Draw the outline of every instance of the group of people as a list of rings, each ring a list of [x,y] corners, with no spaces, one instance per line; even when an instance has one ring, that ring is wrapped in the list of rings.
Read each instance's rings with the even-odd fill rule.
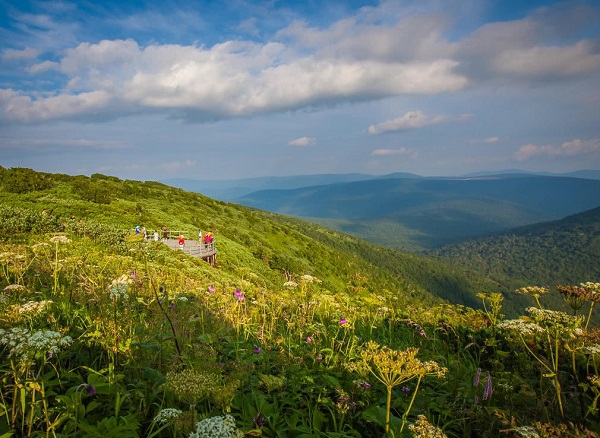
[[[204,243],[205,246],[210,244],[214,242],[214,235],[211,231],[204,234],[199,229],[198,234],[198,239],[200,244]],[[147,229],[143,226],[137,225],[135,228],[135,233],[143,235],[145,240],[150,240]],[[179,246],[182,250],[185,245],[185,238],[183,234],[179,234],[177,238]],[[169,232],[165,225],[161,229],[162,237],[163,241],[167,240],[169,236]],[[159,234],[158,230],[153,230],[152,237],[154,241],[159,241]]]

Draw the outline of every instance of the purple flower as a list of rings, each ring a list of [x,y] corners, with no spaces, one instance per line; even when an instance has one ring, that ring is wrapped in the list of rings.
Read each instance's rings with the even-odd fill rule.
[[[312,343],[312,339],[309,335],[306,339],[307,344],[308,343]]]
[[[243,302],[245,299],[244,294],[243,290],[242,292],[239,288],[235,288],[237,289],[234,292],[234,296],[237,298],[238,302]]]
[[[135,268],[130,275],[130,278],[135,279],[138,277]]]
[[[256,346],[255,347],[253,351],[254,354],[260,354],[261,352],[261,351],[260,347]]]
[[[473,387],[477,387],[479,385],[481,372],[481,368],[478,368],[476,374],[475,379],[473,385]]]
[[[96,388],[94,386],[90,385],[86,385],[86,389],[88,394],[90,395],[94,395],[96,392]]]
[[[406,386],[402,386],[404,387],[401,387],[401,391],[405,393],[406,393],[410,392],[410,388]]]
[[[170,302],[169,308],[172,310],[176,309],[175,308],[175,304],[172,302],[171,304]]]
[[[371,384],[367,382],[361,382],[359,386],[364,390],[369,389],[371,388]]]
[[[209,285],[207,289],[208,289],[208,292],[213,293],[215,292],[215,288],[214,285]]]
[[[341,325],[344,325],[348,323],[346,322],[348,322],[346,318],[342,317],[339,321],[340,326]]]
[[[486,375],[486,382],[483,396],[483,400],[487,400],[488,399],[492,396],[493,390],[492,385],[491,376],[488,371]]]
[[[259,413],[257,413],[253,418],[253,422],[256,426],[257,427],[262,427],[265,423],[265,418]]]

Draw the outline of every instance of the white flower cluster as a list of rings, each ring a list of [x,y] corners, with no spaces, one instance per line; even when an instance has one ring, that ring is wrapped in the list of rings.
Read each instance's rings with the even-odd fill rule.
[[[154,421],[159,424],[164,424],[168,423],[172,421],[179,416],[182,412],[181,410],[174,408],[164,408],[155,416]]]
[[[533,323],[520,319],[514,320],[506,320],[497,325],[500,328],[509,331],[515,331],[525,336],[532,335],[538,333],[544,332],[544,329],[537,324]]]
[[[292,281],[288,281],[284,283],[283,286],[288,289],[294,289],[298,287],[298,284],[296,282]]]
[[[235,424],[235,420],[230,414],[223,416],[217,416],[205,419],[197,423],[196,431],[190,433],[189,438],[241,438],[244,436],[242,432],[237,429]]]
[[[130,277],[124,274],[118,278],[112,281],[109,287],[109,294],[110,298],[114,301],[121,300],[126,300],[129,298],[127,292],[132,281]]]
[[[42,354],[46,357],[58,353],[60,349],[70,346],[72,342],[72,338],[68,336],[62,336],[59,332],[48,330],[39,331],[32,333],[26,328],[18,327],[14,327],[9,330],[0,329],[0,344],[6,345],[9,350],[9,357],[13,357],[22,362],[26,362],[34,359],[37,355]]]
[[[7,285],[3,290],[6,292],[20,291],[25,290],[25,286],[18,284],[9,284],[11,285]]]
[[[304,283],[309,283],[307,284],[315,283],[319,284],[323,282],[319,279],[310,275],[302,275],[301,278],[301,282]]]
[[[52,237],[50,240],[50,242],[60,244],[66,244],[71,243],[71,239],[70,239],[65,236],[61,235],[59,235]]]
[[[583,316],[573,316],[561,311],[557,311],[545,309],[540,309],[536,307],[528,307],[526,310],[539,325],[546,327],[560,328],[572,330],[579,327],[583,321]]]
[[[42,312],[46,307],[50,306],[54,302],[51,300],[44,300],[39,302],[35,301],[29,301],[26,303],[19,306],[18,311],[20,315],[27,316],[31,316],[36,315]]]

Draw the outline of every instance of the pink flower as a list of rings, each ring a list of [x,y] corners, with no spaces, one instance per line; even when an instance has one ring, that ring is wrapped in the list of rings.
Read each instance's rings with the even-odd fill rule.
[[[312,339],[310,336],[306,338],[306,342],[308,343],[312,343]]]
[[[339,321],[340,326],[341,325],[343,325],[347,324],[348,320],[347,322],[347,319],[342,317]]]
[[[215,288],[214,285],[209,285],[207,289],[209,291],[207,292],[213,293],[215,292]]]
[[[245,299],[244,294],[243,290],[242,292],[239,288],[235,288],[237,289],[234,292],[234,296],[237,298],[238,302],[243,302]]]

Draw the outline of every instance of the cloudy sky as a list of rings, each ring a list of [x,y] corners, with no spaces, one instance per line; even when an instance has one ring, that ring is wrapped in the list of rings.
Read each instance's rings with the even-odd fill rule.
[[[374,174],[410,172],[422,175],[455,175],[482,170],[519,169],[535,171],[567,172],[580,169],[600,169],[600,5],[599,1],[473,0],[270,0],[52,1],[0,0],[0,165],[71,174],[101,173],[130,179],[155,180],[177,177],[204,179],[234,179],[247,177],[356,172]]]

